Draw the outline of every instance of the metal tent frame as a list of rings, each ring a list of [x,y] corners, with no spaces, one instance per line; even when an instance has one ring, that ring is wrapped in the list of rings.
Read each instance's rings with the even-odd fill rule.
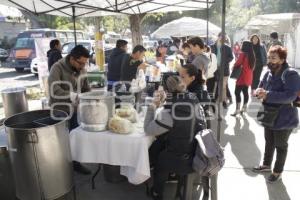
[[[0,0],[0,4],[12,5],[32,13],[36,15],[43,14],[47,14],[64,16],[71,17],[73,21],[74,35],[75,43],[77,42],[76,33],[76,18],[86,16],[108,15],[123,14],[127,15],[134,14],[148,13],[157,12],[167,12],[163,10],[167,10],[170,6],[174,11],[176,7],[179,10],[190,10],[207,9],[207,22],[209,17],[209,8],[216,0],[169,0],[168,3],[166,1],[154,0],[87,0],[52,0],[48,1],[44,0],[27,0],[28,4],[24,3],[22,6],[17,0]],[[107,5],[102,7],[95,5],[100,5],[100,3]],[[44,8],[38,11],[37,6]],[[141,9],[145,4],[147,9]],[[77,15],[76,10],[82,10]],[[208,30],[207,32],[207,42],[208,40]]]

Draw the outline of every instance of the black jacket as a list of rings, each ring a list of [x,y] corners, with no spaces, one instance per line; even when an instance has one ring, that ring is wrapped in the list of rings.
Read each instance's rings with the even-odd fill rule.
[[[140,64],[142,64],[142,61],[136,60],[135,60],[128,54],[126,54],[123,58],[122,64],[121,67],[121,81],[131,81],[136,78],[137,71]]]
[[[233,59],[233,54],[231,48],[226,44],[224,44],[224,48],[223,46],[225,52],[225,56],[224,57],[225,61],[224,70],[224,76],[229,76],[230,74],[229,64]],[[218,56],[217,45],[218,44],[215,44],[211,46],[211,52],[213,53],[217,56]],[[222,53],[222,48],[221,51]]]
[[[47,51],[48,63],[48,69],[50,73],[50,70],[53,64],[55,63],[62,58],[62,55],[60,50],[56,49],[49,49],[51,50]]]
[[[198,100],[203,108],[205,112],[205,116],[208,117],[210,117],[211,114],[209,109],[210,107],[211,100],[208,92],[201,83],[199,83],[194,80],[187,88],[188,91],[195,94],[197,96]],[[212,123],[208,120],[206,120],[208,128],[210,128],[211,124]]]
[[[194,80],[187,88],[188,91],[192,93],[196,93],[195,94],[197,97],[199,101],[199,102],[203,103],[204,102],[208,102],[209,104],[210,100],[211,102],[210,97],[208,93],[206,89],[205,91],[203,84],[202,86],[200,82],[199,84],[198,82]]]
[[[118,81],[120,80],[121,72],[121,67],[123,58],[126,53],[124,50],[118,48],[114,48],[111,54],[108,64],[108,72],[107,77],[109,81]]]
[[[163,158],[161,161],[161,165],[168,166],[172,169],[173,172],[180,174],[184,174],[192,172],[192,161],[196,146],[196,142],[194,138],[197,132],[206,128],[205,116],[203,110],[197,115],[190,117],[193,112],[189,109],[195,109],[195,105],[199,102],[196,96],[190,93],[184,93],[186,94],[173,95],[173,98],[168,100],[164,108],[170,111],[172,115],[173,119],[173,127],[170,128],[168,133],[165,136],[165,149],[159,156]]]

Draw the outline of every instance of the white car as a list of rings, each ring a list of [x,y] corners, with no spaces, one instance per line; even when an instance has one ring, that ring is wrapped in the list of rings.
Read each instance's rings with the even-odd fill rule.
[[[44,60],[46,59],[36,57],[36,58],[33,59],[30,66],[31,72],[32,73],[36,75],[40,75],[40,72],[48,71],[48,65],[47,60]]]

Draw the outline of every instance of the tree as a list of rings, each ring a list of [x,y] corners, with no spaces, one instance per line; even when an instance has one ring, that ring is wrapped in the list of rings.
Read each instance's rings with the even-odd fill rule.
[[[143,43],[142,38],[141,25],[142,21],[146,14],[144,13],[142,14],[137,14],[131,15],[129,16],[130,28],[132,35],[132,45],[133,47],[139,44],[141,44]]]

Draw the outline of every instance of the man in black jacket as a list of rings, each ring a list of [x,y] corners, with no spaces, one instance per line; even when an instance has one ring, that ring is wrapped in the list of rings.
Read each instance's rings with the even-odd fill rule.
[[[48,61],[48,69],[50,73],[50,70],[53,64],[55,63],[62,58],[61,51],[61,44],[59,40],[57,39],[55,39],[50,41],[50,49],[47,53]]]
[[[121,81],[131,81],[136,78],[136,75],[140,68],[141,69],[146,70],[146,64],[143,60],[146,50],[142,45],[138,45],[134,47],[134,48],[131,55],[127,54],[124,56],[121,67]]]
[[[224,41],[224,47],[223,45],[224,50],[221,48],[222,44],[222,40],[226,40],[227,35],[223,36],[221,32],[218,36],[218,39],[215,44],[211,46],[211,52],[215,54],[217,57],[217,61],[218,69],[222,68],[221,67],[221,56],[222,58],[221,52],[224,52],[224,63],[223,68],[224,72],[223,83],[223,97],[220,98],[222,99],[224,108],[227,108],[227,100],[228,96],[230,98],[231,96],[228,87],[228,80],[230,73],[229,65],[230,63],[233,59],[233,54],[231,49]],[[218,71],[215,75],[216,80],[218,80],[219,73]]]
[[[128,42],[124,40],[118,40],[116,44],[116,48],[114,48],[111,54],[108,64],[108,72],[107,76],[108,82],[108,90],[111,90],[115,82],[120,81],[121,71],[121,67],[123,58],[127,51],[127,46]]]

